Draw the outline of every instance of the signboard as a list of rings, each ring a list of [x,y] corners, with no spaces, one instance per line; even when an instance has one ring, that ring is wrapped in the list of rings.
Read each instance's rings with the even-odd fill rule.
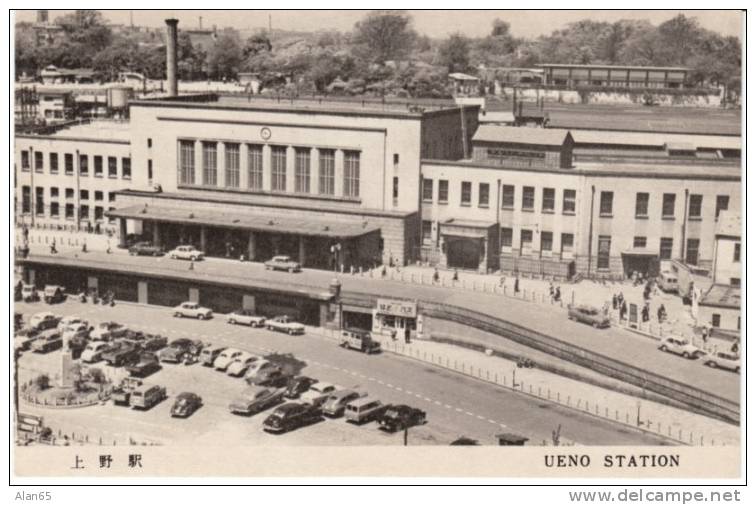
[[[387,315],[409,318],[413,318],[417,317],[417,306],[416,302],[385,299],[379,299],[377,301],[377,313]]]

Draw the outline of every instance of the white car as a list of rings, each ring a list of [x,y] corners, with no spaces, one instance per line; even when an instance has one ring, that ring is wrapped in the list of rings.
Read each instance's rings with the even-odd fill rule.
[[[266,359],[259,359],[252,363],[248,368],[244,376],[245,380],[253,380],[257,378],[257,376],[269,369],[275,369],[280,368],[278,365]]]
[[[83,319],[78,316],[64,316],[59,322],[57,327],[59,331],[64,331],[66,327],[81,323],[87,324],[87,321]]]
[[[62,329],[62,338],[65,340],[69,340],[75,338],[84,337],[88,337],[91,327],[87,324],[83,322],[70,324]]]
[[[279,255],[272,258],[264,263],[266,270],[280,270],[287,271],[291,273],[301,271],[301,267],[300,263],[292,260],[289,256],[283,255]]]
[[[56,328],[60,320],[61,319],[50,312],[41,312],[33,315],[30,319],[29,324],[30,328],[39,330],[43,330],[51,328]]]
[[[706,354],[703,359],[703,363],[708,366],[730,370],[739,373],[740,369],[740,356],[734,353],[720,352]]]
[[[129,331],[125,326],[115,322],[101,322],[95,325],[89,337],[93,340],[110,341],[123,336]]]
[[[105,342],[101,341],[97,341],[88,343],[81,356],[81,360],[86,363],[94,363],[102,360],[102,356],[103,352],[109,349],[109,344]]]
[[[318,382],[311,385],[309,390],[303,393],[300,397],[299,401],[301,402],[310,404],[315,406],[319,406],[325,402],[330,396],[341,388],[335,385],[325,382]]]
[[[242,354],[235,358],[227,368],[227,374],[231,376],[238,377],[243,375],[252,364],[256,361],[260,359],[260,357],[247,352],[243,352]]]
[[[196,261],[200,260],[204,258],[204,253],[191,245],[181,245],[172,250],[167,253],[168,257],[174,259],[179,259]]]
[[[230,324],[239,324],[248,325],[254,327],[260,327],[264,326],[266,319],[265,317],[254,313],[254,311],[246,309],[241,309],[228,314],[227,321]]]
[[[243,354],[243,351],[233,348],[228,348],[221,352],[218,356],[214,361],[213,365],[216,370],[225,371],[236,358]]]
[[[686,339],[675,337],[666,337],[661,342],[659,346],[660,350],[677,354],[687,359],[694,359],[704,352],[693,345]]]
[[[197,302],[184,302],[173,309],[173,313],[174,317],[193,317],[202,320],[212,318],[212,312],[210,308],[201,307]]]
[[[267,320],[265,324],[268,329],[271,330],[287,333],[290,335],[295,335],[304,334],[305,330],[305,326],[292,320],[289,316],[279,316],[272,319]]]

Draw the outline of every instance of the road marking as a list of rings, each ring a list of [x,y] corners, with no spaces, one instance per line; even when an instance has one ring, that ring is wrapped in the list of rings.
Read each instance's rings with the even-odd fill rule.
[[[492,424],[497,424],[497,422],[496,421],[492,419],[488,419],[488,422]]]
[[[451,409],[452,407],[452,406],[448,404],[444,404],[444,407],[448,409]]]
[[[455,411],[460,412],[460,413],[464,411],[460,408],[455,408]]]
[[[466,414],[470,416],[474,416],[475,415],[471,412],[467,411],[465,411],[465,415]]]
[[[437,401],[434,401],[435,404],[441,406],[442,404],[442,403],[436,400]]]
[[[477,418],[481,420],[485,420],[487,418],[483,417],[485,416],[477,415]]]
[[[390,388],[394,388],[394,386],[392,384],[388,383],[386,383],[386,386]]]
[[[385,385],[384,381],[380,380],[377,381],[377,382],[382,385]]]

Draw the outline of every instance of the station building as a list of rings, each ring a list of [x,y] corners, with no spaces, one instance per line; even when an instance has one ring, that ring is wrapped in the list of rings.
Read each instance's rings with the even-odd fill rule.
[[[574,64],[539,64],[535,66],[543,70],[543,83],[548,85],[572,87],[583,86],[593,86],[627,88],[639,87],[644,88],[669,88],[676,89],[683,88],[689,69],[681,67],[623,66],[615,65]]]

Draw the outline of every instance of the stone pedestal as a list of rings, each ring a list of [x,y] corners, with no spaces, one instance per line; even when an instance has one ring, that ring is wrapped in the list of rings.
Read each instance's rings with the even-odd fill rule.
[[[73,388],[74,384],[74,376],[73,372],[74,362],[71,352],[67,347],[68,343],[64,341],[64,349],[61,355],[61,361],[60,376],[58,386],[61,388]]]

